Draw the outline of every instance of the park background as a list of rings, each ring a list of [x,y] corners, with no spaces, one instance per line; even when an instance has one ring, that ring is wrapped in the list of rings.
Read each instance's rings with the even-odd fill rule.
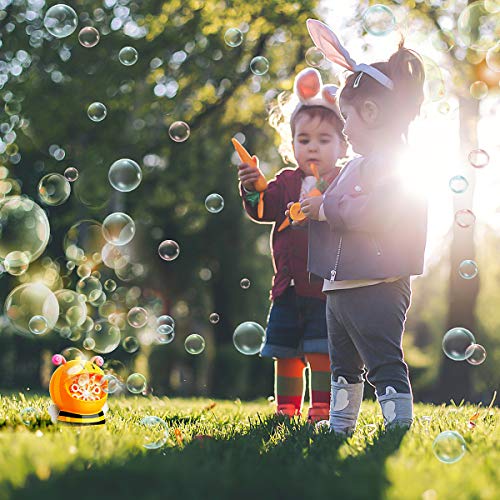
[[[398,33],[373,37],[363,29],[362,15],[370,2],[265,1],[259,2],[199,0],[145,1],[112,0],[68,2],[79,14],[79,28],[69,37],[57,40],[45,31],[42,20],[47,7],[58,2],[0,0],[0,132],[1,194],[8,196],[22,193],[40,203],[36,186],[45,174],[75,167],[80,172],[67,202],[54,208],[42,205],[50,217],[51,239],[43,255],[19,278],[4,272],[0,279],[0,301],[18,284],[41,280],[52,289],[75,288],[78,276],[66,268],[63,241],[69,228],[83,219],[101,222],[111,212],[124,211],[136,221],[137,233],[125,251],[130,264],[118,276],[103,264],[95,267],[104,279],[115,278],[126,307],[147,307],[151,315],[170,314],[176,321],[176,339],[169,345],[154,345],[146,333],[127,327],[122,336],[135,335],[142,342],[139,350],[131,355],[120,347],[104,357],[122,362],[126,373],[143,372],[154,395],[252,399],[273,394],[272,361],[240,354],[231,343],[235,327],[246,320],[266,325],[272,269],[269,247],[269,226],[251,223],[243,212],[237,186],[237,162],[229,139],[238,134],[250,152],[258,155],[268,180],[284,166],[277,152],[278,138],[267,122],[267,111],[280,93],[292,90],[294,74],[307,66],[306,53],[312,46],[305,24],[307,17],[321,18],[332,25],[358,63],[385,59],[397,48]],[[415,174],[413,186],[430,196],[429,235],[425,274],[413,280],[413,299],[403,340],[416,400],[429,402],[468,401],[489,403],[499,382],[500,270],[500,232],[498,110],[499,74],[487,66],[485,46],[493,47],[495,42],[477,30],[475,40],[486,40],[484,46],[465,43],[457,34],[457,18],[470,2],[429,0],[388,2],[409,46],[426,56],[426,99],[421,118],[411,127],[410,140],[417,154],[409,167]],[[82,337],[71,342],[55,333],[30,337],[17,333],[3,315],[0,336],[0,388],[46,393],[52,369],[50,355],[71,346],[81,348]],[[457,325],[470,329],[489,354],[480,366],[448,360],[440,347],[444,332]],[[142,166],[143,180],[138,188],[130,193],[115,192],[107,180],[108,167],[119,158],[132,158]],[[156,250],[161,240],[172,239],[180,244],[180,256],[173,262],[161,261]],[[77,33],[84,26],[95,26],[102,36],[98,46],[88,49],[78,43]],[[179,144],[169,139],[168,126],[178,119],[190,124],[189,140]],[[184,338],[195,331],[206,339],[205,352],[193,357],[184,350]],[[466,157],[475,148],[487,150],[491,160],[484,169],[472,169]],[[467,229],[454,225],[454,213],[461,208],[473,209],[477,222]],[[109,113],[103,122],[93,123],[86,114],[89,103],[104,102]],[[478,277],[466,281],[458,275],[459,263],[468,258],[477,261]],[[219,214],[208,213],[203,201],[210,193],[222,194],[226,205]],[[128,44],[138,51],[139,59],[132,67],[119,64],[118,51]],[[459,174],[466,176],[470,187],[462,194],[451,193],[448,179]],[[243,44],[230,48],[223,39],[227,29],[237,27],[243,32]],[[326,83],[339,83],[339,71],[326,61],[319,68]],[[250,60],[263,55],[271,65],[264,75],[252,74]],[[491,18],[498,42],[497,2],[478,2]],[[477,81],[485,82],[479,94],[470,88]],[[211,325],[209,315],[216,311],[221,320]],[[248,290],[240,287],[242,277],[252,282]]]

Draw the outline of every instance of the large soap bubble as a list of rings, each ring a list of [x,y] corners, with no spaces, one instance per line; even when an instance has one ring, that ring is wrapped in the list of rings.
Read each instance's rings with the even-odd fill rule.
[[[104,245],[106,244],[102,234],[102,227],[100,223],[91,219],[87,219],[78,222],[72,226],[67,232],[63,242],[64,251],[67,259],[76,263],[79,265],[91,261],[96,254],[100,254]]]
[[[108,176],[109,181],[113,188],[121,192],[129,192],[137,188],[141,182],[142,178],[142,172],[140,166],[134,161],[130,159],[121,159],[114,162],[109,169]]]
[[[483,1],[476,1],[471,3],[463,9],[458,19],[457,24],[458,36],[466,46],[477,51],[485,51],[495,46],[498,41],[498,35],[500,28],[500,12],[490,12],[486,9]]]
[[[71,188],[68,180],[63,175],[56,173],[53,173],[43,176],[38,185],[38,189],[40,200],[47,205],[54,206],[62,205],[69,197],[71,192]]]
[[[89,333],[87,338],[93,339],[95,343],[93,350],[98,353],[105,354],[109,353],[116,349],[120,343],[121,337],[120,329],[105,320],[102,320],[95,323],[93,330]]]
[[[30,199],[24,196],[9,196],[0,201],[0,258],[5,259],[9,253],[15,251],[24,252],[29,257],[29,261],[32,262],[38,258],[46,248],[50,234],[50,227],[48,219],[44,211],[35,203]]]
[[[444,353],[451,359],[457,361],[462,361],[472,354],[472,352],[466,350],[469,346],[475,343],[475,337],[469,330],[460,327],[456,327],[449,330],[443,337],[442,346]]]
[[[135,234],[135,224],[132,218],[127,214],[120,212],[116,212],[107,216],[103,221],[102,230],[103,235],[106,240],[113,245],[118,246],[125,245],[131,241]]]
[[[457,431],[444,431],[437,436],[433,443],[433,450],[434,454],[440,461],[448,464],[455,463],[463,457],[466,451],[466,445],[462,436]]]
[[[45,319],[46,325],[44,331],[47,332],[55,327],[59,314],[59,307],[57,299],[54,293],[47,287],[41,283],[28,283],[16,287],[8,296],[4,305],[4,311],[6,316],[15,329],[19,332],[31,335],[30,322],[35,316],[41,316]]]
[[[259,353],[265,341],[265,332],[261,325],[254,322],[248,321],[240,324],[235,330],[233,334],[233,344],[240,353],[247,355],[253,355]]]
[[[44,25],[48,32],[57,38],[64,38],[72,34],[76,29],[78,22],[77,14],[72,8],[64,4],[56,4],[48,9],[44,18]]]

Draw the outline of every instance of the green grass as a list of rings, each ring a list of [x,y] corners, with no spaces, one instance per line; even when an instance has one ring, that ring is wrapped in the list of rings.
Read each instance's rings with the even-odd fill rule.
[[[106,425],[101,427],[69,427],[52,425],[47,411],[50,400],[46,397],[19,394],[0,397],[0,499],[95,498],[255,499],[329,498],[350,499],[486,499],[500,498],[498,465],[500,461],[498,409],[482,409],[475,429],[468,429],[469,418],[477,409],[471,406],[437,406],[416,404],[416,420],[410,432],[383,432],[379,407],[373,402],[364,402],[357,430],[353,437],[343,440],[324,431],[315,432],[303,421],[287,421],[273,417],[273,407],[266,400],[244,403],[237,401],[213,401],[205,399],[112,398]],[[433,439],[443,430],[456,430],[464,437],[467,447],[466,455],[456,464],[444,464],[436,459],[432,450]],[[169,437],[165,445],[156,451],[143,448],[143,430],[138,422],[146,415],[157,415],[169,424]],[[39,417],[30,427],[21,422],[20,411],[30,405],[39,411]],[[199,439],[196,435],[206,435],[212,438]]]

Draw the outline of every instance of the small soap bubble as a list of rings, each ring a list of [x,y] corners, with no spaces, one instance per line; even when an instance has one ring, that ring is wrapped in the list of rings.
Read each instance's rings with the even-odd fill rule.
[[[465,192],[469,185],[468,181],[467,180],[464,176],[460,175],[456,175],[451,178],[449,182],[449,186],[452,191],[457,194],[461,194],[461,193]]]
[[[208,195],[205,200],[205,206],[208,211],[215,214],[220,212],[223,210],[224,206],[224,200],[222,196],[216,193],[215,193]]]
[[[81,279],[77,282],[76,289],[77,292],[85,297],[86,301],[92,302],[98,299],[102,292],[102,286],[99,280],[93,276],[89,276]]]
[[[449,464],[455,463],[464,456],[466,449],[466,445],[462,436],[457,431],[443,431],[435,439],[433,443],[433,451],[435,456],[442,462]]]
[[[124,338],[122,342],[122,346],[125,351],[129,353],[133,353],[137,351],[139,348],[139,344],[138,340],[134,337],[133,336],[129,336],[125,338]]]
[[[265,332],[262,326],[254,322],[248,321],[240,324],[235,330],[233,334],[233,343],[236,349],[241,353],[247,355],[253,355],[259,353],[265,341]]]
[[[7,254],[3,262],[3,266],[6,272],[14,276],[19,276],[24,274],[28,270],[30,262],[29,256],[26,252],[18,251],[12,251]]]
[[[73,167],[69,167],[65,170],[64,175],[64,176],[69,182],[73,182],[77,180],[78,179],[79,173],[77,169]]]
[[[111,292],[115,291],[117,287],[117,286],[116,282],[112,279],[109,279],[104,282],[104,287],[106,291]]]
[[[61,355],[66,361],[70,361],[80,359],[85,361],[86,357],[80,349],[73,347],[69,347],[67,348],[66,348],[61,351]]]
[[[488,95],[488,87],[486,83],[482,81],[476,81],[471,84],[470,88],[470,92],[471,96],[475,99],[480,100],[484,98]]]
[[[178,243],[172,240],[166,240],[161,242],[158,248],[158,252],[160,257],[166,261],[173,261],[178,257],[180,253],[180,249]]]
[[[384,36],[393,31],[396,26],[396,19],[391,9],[384,5],[376,4],[366,10],[363,16],[363,26],[367,32],[375,36]]]
[[[205,347],[205,341],[203,337],[198,334],[193,334],[189,335],[186,339],[184,344],[185,346],[185,350],[190,354],[195,355],[199,355],[204,351]]]
[[[104,392],[108,394],[112,394],[116,392],[119,388],[120,387],[120,383],[119,381],[114,375],[110,374],[105,374],[101,379],[101,384],[103,391]]]
[[[93,27],[83,27],[78,34],[78,38],[81,45],[86,48],[91,48],[97,45],[100,39],[100,35],[98,30]]]
[[[472,279],[476,277],[478,273],[478,267],[475,261],[473,260],[465,260],[460,263],[459,268],[459,273],[462,278],[468,280]]]
[[[132,47],[128,46],[126,46],[121,49],[119,53],[119,60],[122,64],[126,66],[130,66],[136,63],[138,59],[138,53],[136,49]]]
[[[51,206],[57,206],[63,204],[69,197],[71,193],[71,188],[69,182],[63,175],[56,173],[53,173],[43,176],[38,185],[38,189],[40,200],[45,204]]]
[[[125,159],[120,159],[114,162],[109,169],[108,176],[109,181],[112,187],[118,191],[123,192],[129,192],[134,190],[140,185],[142,178],[142,171],[139,165],[133,160],[123,158]]]
[[[21,409],[20,416],[21,420],[26,426],[31,427],[37,424],[38,421],[40,417],[39,413],[35,408],[31,407],[27,407],[22,410]]]
[[[447,357],[455,361],[462,361],[467,359],[467,354],[471,355],[472,352],[467,353],[467,348],[473,344],[475,344],[475,336],[468,330],[461,327],[456,327],[451,329],[444,335],[442,343],[442,348]]]
[[[37,315],[32,317],[29,321],[29,325],[28,325],[31,332],[36,335],[40,335],[46,333],[48,328],[48,324],[47,321],[45,317],[40,315]]]
[[[269,62],[265,57],[261,56],[256,56],[251,60],[250,64],[250,68],[253,74],[258,75],[256,76],[261,76],[267,73],[269,69]]]
[[[142,393],[145,389],[147,385],[147,381],[143,374],[137,373],[132,373],[127,379],[126,384],[127,388],[130,392],[134,394],[138,394]]]
[[[482,345],[473,343],[466,350],[465,354],[467,362],[473,365],[478,365],[482,364],[485,360],[487,356],[486,349]]]
[[[63,38],[72,34],[76,29],[78,22],[78,18],[76,13],[70,6],[63,4],[56,4],[48,9],[45,15],[43,23],[48,32],[56,38]]]
[[[95,122],[100,122],[106,118],[107,114],[107,109],[105,105],[100,102],[94,102],[89,105],[87,110],[87,114],[90,119]]]
[[[225,43],[230,47],[234,47],[240,46],[243,40],[243,35],[241,31],[239,29],[235,28],[230,28],[225,32],[224,39]]]
[[[158,326],[157,331],[157,342],[161,344],[168,344],[172,342],[174,340],[175,336],[175,332],[172,326],[165,324]]]
[[[141,328],[147,324],[148,318],[148,313],[144,308],[140,307],[134,307],[130,309],[127,315],[127,320],[130,326],[134,328]]]
[[[85,349],[88,350],[93,350],[95,346],[95,340],[92,338],[88,337],[84,339],[82,344]]]
[[[110,243],[117,246],[121,246],[130,242],[133,238],[135,234],[135,224],[132,218],[127,214],[120,212],[116,212],[107,216],[104,220],[102,226],[102,233],[105,239]]]
[[[170,125],[169,130],[169,135],[172,140],[179,143],[185,141],[189,138],[190,134],[190,128],[188,124],[182,121],[175,121]]]
[[[209,321],[213,324],[217,324],[219,322],[220,318],[219,314],[215,313],[211,313],[209,317]]]
[[[482,168],[488,165],[490,159],[488,153],[481,149],[474,149],[469,153],[468,158],[469,163],[475,168]]]
[[[81,278],[85,278],[91,275],[91,272],[92,270],[90,266],[86,264],[83,264],[77,267],[77,275]]]
[[[242,278],[240,282],[240,287],[243,289],[248,289],[250,287],[251,283],[249,279],[245,278]]]
[[[308,65],[314,67],[320,67],[323,62],[325,61],[325,57],[322,51],[316,47],[311,47],[306,51],[305,55],[305,59]]]
[[[464,228],[468,228],[474,224],[476,219],[475,214],[471,210],[467,209],[458,210],[455,214],[455,221],[458,226]]]
[[[140,424],[143,428],[141,432],[143,439],[143,446],[148,449],[158,449],[166,443],[168,436],[168,426],[164,420],[155,416],[147,416],[141,419]]]

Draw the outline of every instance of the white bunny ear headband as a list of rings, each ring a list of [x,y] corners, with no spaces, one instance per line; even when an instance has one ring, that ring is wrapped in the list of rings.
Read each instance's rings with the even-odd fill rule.
[[[306,68],[298,73],[294,82],[294,94],[298,97],[299,101],[292,114],[291,121],[299,110],[306,106],[321,106],[332,110],[340,120],[342,120],[336,97],[337,87],[333,85],[323,85],[320,73],[315,68]]]
[[[394,89],[394,83],[389,77],[371,65],[363,64],[357,64],[351,57],[347,50],[344,48],[335,34],[327,25],[317,20],[312,19],[308,19],[306,23],[310,35],[316,47],[320,49],[327,59],[353,72],[360,72],[353,85],[354,89],[357,87],[362,76],[365,73],[373,78],[382,85],[390,90]]]

